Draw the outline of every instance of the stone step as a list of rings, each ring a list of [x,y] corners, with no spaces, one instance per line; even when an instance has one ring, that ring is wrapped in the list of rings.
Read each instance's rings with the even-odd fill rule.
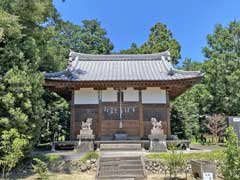
[[[106,177],[102,176],[104,177],[98,177],[95,179],[100,180],[145,180],[146,178],[141,176],[137,177]]]
[[[100,162],[110,161],[114,161],[127,160],[139,160],[140,159],[139,156],[130,156],[132,157],[126,156],[120,156],[118,157],[102,157],[100,160]]]
[[[104,171],[100,171],[99,176],[116,176],[120,177],[121,176],[126,177],[124,176],[133,177],[141,175],[143,176],[144,174],[142,169],[135,169],[133,170],[118,170]]]
[[[141,151],[142,149],[141,144],[123,144],[117,143],[119,144],[100,144],[100,151]]]
[[[100,165],[104,166],[115,165],[128,165],[126,164],[132,165],[141,164],[141,161],[139,160],[127,160],[123,161],[110,161],[100,162]]]
[[[115,165],[103,166],[99,169],[107,171],[108,170],[113,170],[122,169],[120,170],[125,169],[142,169],[142,165],[140,164],[135,165],[131,165],[127,164],[128,165]]]
[[[127,174],[123,175],[103,175],[96,178],[99,179],[122,179],[120,180],[127,178],[131,178],[135,180],[138,179],[145,179],[146,177],[144,175],[140,174]]]
[[[146,178],[145,174],[144,173],[144,165],[142,161],[141,156],[132,156],[128,157],[126,156],[122,156],[120,157],[100,157],[98,167],[98,172],[97,179],[122,179],[132,179],[136,180],[137,179],[141,180]]]

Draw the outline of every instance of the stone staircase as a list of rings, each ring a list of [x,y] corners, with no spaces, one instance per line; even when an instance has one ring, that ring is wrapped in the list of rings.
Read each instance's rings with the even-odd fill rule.
[[[144,170],[144,163],[141,153],[140,155],[141,149],[141,145],[131,144],[123,144],[125,145],[117,144],[111,144],[111,146],[102,144],[100,147],[100,157],[97,164],[97,174],[96,178],[99,180],[112,180],[110,179],[117,180],[115,179],[124,180],[141,180],[146,179],[146,176]],[[129,152],[133,152],[134,150],[134,152],[139,151],[139,153],[129,154],[127,153]],[[111,152],[113,149],[114,153],[110,154],[105,152],[106,151]]]

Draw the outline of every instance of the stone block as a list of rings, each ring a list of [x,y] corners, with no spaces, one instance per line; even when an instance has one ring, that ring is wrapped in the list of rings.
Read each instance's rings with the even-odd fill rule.
[[[89,152],[94,151],[94,147],[93,140],[89,140],[83,139],[85,140],[79,140],[78,146],[77,144],[76,147],[74,149],[75,151],[80,152]]]
[[[163,135],[164,134],[163,129],[151,129],[151,134],[154,135],[160,135],[158,134]]]
[[[192,161],[194,160],[190,161],[191,165],[192,171],[194,178],[201,178],[202,180],[203,176],[203,173],[212,173],[213,175],[214,180],[216,177],[216,164],[208,161],[198,160],[196,160]]]
[[[93,130],[91,129],[83,129],[81,130],[80,131],[80,135],[92,135],[93,134]]]
[[[165,152],[167,151],[166,136],[167,135],[159,134],[156,135],[155,133],[154,135],[152,134],[147,137],[150,139],[150,147],[149,151],[154,152]]]

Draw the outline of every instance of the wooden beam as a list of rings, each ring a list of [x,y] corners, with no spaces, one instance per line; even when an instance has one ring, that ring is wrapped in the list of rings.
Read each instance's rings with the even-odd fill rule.
[[[92,89],[97,90],[107,90],[107,88],[105,87],[95,87]]]
[[[148,88],[146,87],[134,87],[134,90],[146,90]]]
[[[127,90],[127,87],[114,87],[114,90]]]
[[[91,88],[100,89],[109,87],[110,88],[118,88],[134,87],[134,89],[139,90],[144,89],[147,87],[160,87],[161,89],[165,89],[169,92],[169,96],[172,100],[173,99],[181,94],[190,87],[194,85],[195,84],[200,82],[201,78],[197,77],[199,78],[193,78],[177,80],[156,81],[73,81],[57,80],[53,80],[45,79],[45,82],[44,86],[48,88],[54,89],[58,90],[65,91],[65,87],[78,89],[79,88]],[[59,91],[57,92],[61,94]]]

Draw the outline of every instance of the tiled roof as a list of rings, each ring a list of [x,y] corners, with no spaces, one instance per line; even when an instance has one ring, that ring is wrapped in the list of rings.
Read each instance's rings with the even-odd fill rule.
[[[171,80],[186,79],[200,77],[203,75],[200,71],[183,71],[175,69],[170,62],[170,55],[169,51],[153,54],[146,54],[124,55],[119,54],[109,55],[94,55],[78,53],[74,52],[70,52],[69,59],[69,64],[66,70],[59,72],[49,73],[45,73],[45,79],[65,80],[78,81],[158,81]]]

